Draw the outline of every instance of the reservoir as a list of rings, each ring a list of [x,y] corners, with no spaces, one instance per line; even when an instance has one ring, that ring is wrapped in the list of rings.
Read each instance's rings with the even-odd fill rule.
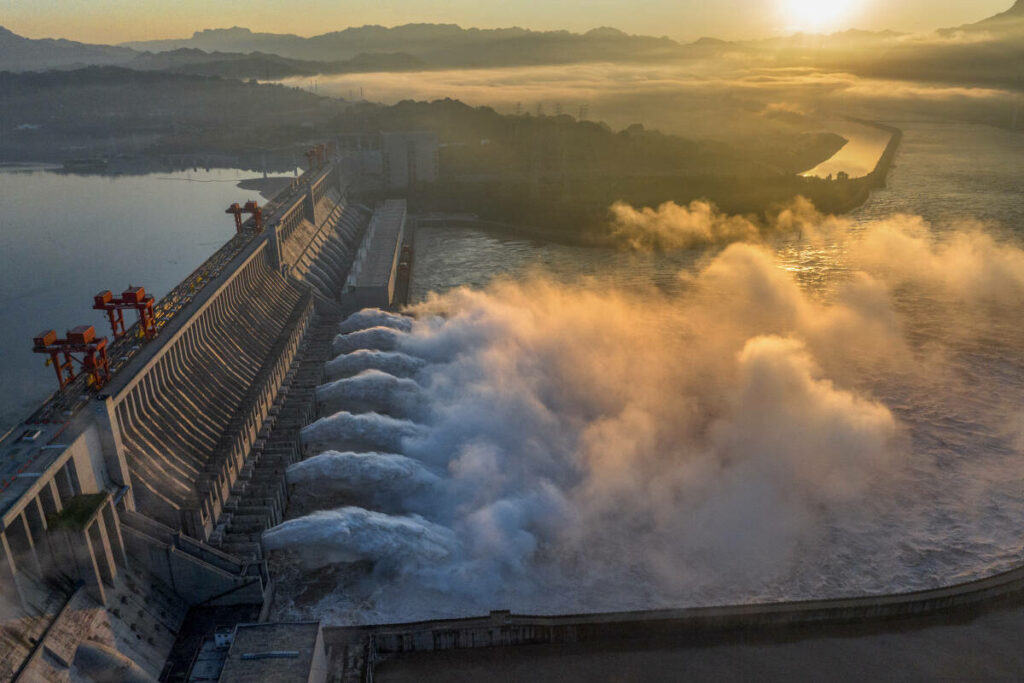
[[[53,328],[61,336],[66,329],[83,324],[94,324],[98,335],[110,335],[109,325],[104,313],[92,310],[93,295],[108,288],[117,295],[130,285],[142,286],[158,300],[234,234],[232,218],[223,211],[230,203],[259,198],[256,192],[237,189],[237,183],[255,174],[238,170],[187,171],[136,176],[71,175],[38,167],[8,167],[0,169],[0,234],[4,243],[0,253],[0,375],[4,390],[0,396],[0,434],[25,417],[58,386],[52,368],[45,367],[46,356],[31,353],[32,339],[41,330]],[[135,313],[125,313],[126,324],[134,323]]]

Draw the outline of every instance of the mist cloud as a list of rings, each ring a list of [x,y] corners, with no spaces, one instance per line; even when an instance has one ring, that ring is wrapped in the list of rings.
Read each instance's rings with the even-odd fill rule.
[[[952,513],[971,526],[973,499],[987,496],[978,483],[1006,477],[1021,441],[1017,403],[1010,395],[979,389],[978,368],[964,366],[960,356],[978,339],[1012,355],[1020,351],[1012,336],[993,343],[994,325],[1020,324],[1024,251],[974,226],[944,233],[909,215],[867,224],[821,216],[805,201],[781,209],[765,224],[719,214],[706,204],[643,210],[619,207],[628,224],[650,224],[663,245],[712,247],[693,269],[682,273],[682,293],[620,288],[596,279],[567,284],[536,277],[431,295],[383,334],[379,313],[353,318],[343,339],[385,338],[395,357],[420,359],[407,378],[423,408],[412,421],[375,413],[351,414],[363,397],[338,394],[337,411],[303,430],[311,458],[288,471],[296,495],[328,510],[294,519],[270,533],[270,547],[310,567],[339,572],[359,561],[372,567],[373,581],[338,573],[338,589],[312,605],[287,602],[282,614],[295,617],[312,614],[336,621],[390,620],[477,613],[501,607],[538,612],[626,609],[921,588],[938,579],[1013,558],[998,543],[974,549],[986,558],[976,566],[947,535],[964,533],[945,524]],[[836,276],[825,290],[810,289],[781,265],[772,240],[795,235],[809,249],[841,254]],[[384,394],[404,395],[398,378],[374,370],[364,376]],[[943,564],[932,573],[906,570],[938,548]],[[984,523],[986,538],[1014,537],[1016,524],[994,526]],[[970,458],[949,459],[980,437],[991,444]],[[380,353],[357,349],[347,354],[359,359]],[[971,431],[956,427],[970,415]]]
[[[636,122],[690,138],[733,139],[770,134],[771,130],[793,130],[785,124],[763,114],[780,103],[812,119],[804,123],[811,128],[827,123],[828,112],[837,110],[870,118],[882,110],[889,116],[911,112],[932,118],[941,107],[941,116],[983,122],[1010,120],[1013,107],[1024,104],[1024,97],[1014,91],[992,86],[975,87],[858,76],[840,68],[780,66],[771,52],[746,54],[739,52],[673,63],[651,64],[582,63],[569,65],[366,73],[318,76],[319,91],[346,98],[364,88],[367,99],[390,104],[406,99],[432,100],[450,97],[475,106],[490,106],[509,114],[520,104],[525,112],[534,113],[539,104],[551,115],[556,103],[573,116],[580,105],[587,104],[592,120],[604,121],[618,130]],[[285,84],[305,86],[309,79],[286,79]]]

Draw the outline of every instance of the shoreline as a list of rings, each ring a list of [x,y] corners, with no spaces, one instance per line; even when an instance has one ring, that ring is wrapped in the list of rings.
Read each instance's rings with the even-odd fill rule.
[[[515,238],[572,246],[596,248],[612,248],[621,245],[611,234],[607,233],[561,230],[532,225],[516,224],[479,218],[476,214],[462,214],[454,213],[428,213],[420,215],[417,224],[431,227],[446,226],[473,230]],[[858,189],[850,200],[828,215],[846,215],[863,206],[870,198],[872,190],[884,188],[903,137],[902,129],[879,122],[847,117],[854,122],[890,133],[890,138],[871,172],[863,176],[846,180],[821,181],[857,184]]]
[[[863,178],[870,178],[874,184],[872,188],[880,188],[885,187],[885,183],[888,173],[894,162],[895,155],[902,141],[903,131],[899,128],[878,122],[850,117],[846,117],[851,121],[875,128],[890,133],[890,139],[875,165],[874,169]]]

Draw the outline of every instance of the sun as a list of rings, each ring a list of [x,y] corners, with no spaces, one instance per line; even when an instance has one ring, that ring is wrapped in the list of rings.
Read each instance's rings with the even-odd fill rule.
[[[782,6],[783,20],[787,30],[805,32],[826,32],[841,28],[841,23],[851,15],[858,0],[782,0]]]

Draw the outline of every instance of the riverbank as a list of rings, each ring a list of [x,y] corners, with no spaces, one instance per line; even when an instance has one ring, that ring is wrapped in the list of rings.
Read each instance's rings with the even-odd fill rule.
[[[106,155],[99,153],[71,158],[65,155],[39,153],[23,158],[13,158],[0,162],[0,170],[10,172],[43,170],[59,174],[89,177],[143,176],[162,173],[199,172],[238,170],[259,174],[293,174],[306,160],[297,147],[295,150],[280,150],[273,152],[231,155],[219,154],[117,155]]]
[[[538,197],[532,185],[512,186],[497,184],[443,184],[426,191],[410,192],[410,205],[420,212],[420,224],[426,226],[448,226],[478,230],[501,236],[575,246],[594,247],[616,247],[621,243],[609,230],[607,208],[613,200],[623,200],[637,207],[656,207],[669,200],[684,205],[696,199],[708,199],[725,213],[749,216],[754,222],[769,220],[772,213],[798,196],[806,197],[823,213],[837,215],[850,213],[867,203],[873,190],[884,188],[902,141],[902,130],[882,123],[850,118],[856,122],[885,132],[891,136],[871,171],[861,177],[820,178],[795,175],[757,178],[661,177],[655,179],[625,178],[603,190],[597,189],[600,179],[589,180],[586,187],[564,179],[555,188],[561,195],[554,197]],[[523,214],[526,220],[500,219],[497,215],[514,215],[514,211]],[[528,220],[530,216],[542,217],[551,224]],[[597,208],[597,201],[601,196],[606,203]],[[591,193],[589,201],[582,195]]]
[[[889,133],[890,139],[872,172],[868,174],[872,189],[885,187],[888,174],[894,163],[895,157],[903,138],[903,131],[899,128],[876,122],[857,119],[849,117],[853,120]]]

